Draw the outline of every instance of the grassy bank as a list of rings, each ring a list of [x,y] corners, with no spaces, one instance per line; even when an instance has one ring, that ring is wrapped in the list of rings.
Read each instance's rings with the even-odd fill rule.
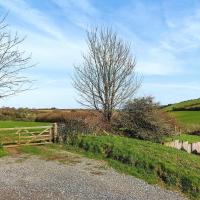
[[[200,199],[200,157],[195,155],[188,154],[184,152],[157,144],[149,142],[133,139],[121,137],[113,136],[82,136],[72,142],[73,149],[84,152],[88,155],[98,157],[105,159],[109,162],[112,167],[121,171],[135,176],[143,179],[150,183],[159,184],[163,184],[169,187],[179,189],[190,197],[194,199]]]

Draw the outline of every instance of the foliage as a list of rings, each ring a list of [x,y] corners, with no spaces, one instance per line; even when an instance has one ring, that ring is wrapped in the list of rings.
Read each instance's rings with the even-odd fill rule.
[[[33,121],[35,119],[36,113],[35,113],[29,109],[27,108],[21,108],[15,109],[17,108],[2,107],[4,108],[0,108],[0,120],[14,120],[29,121]]]
[[[154,103],[152,97],[146,97],[144,98],[139,98],[127,103],[124,107],[120,115],[121,115],[121,129],[124,133],[125,134],[131,137],[135,137],[140,139],[149,140],[157,142],[161,142],[165,136],[174,134],[174,126],[176,125],[176,121],[166,113],[160,110],[158,104]]]
[[[37,115],[35,121],[42,122],[65,122],[71,120],[84,120],[89,117],[92,117],[96,114],[92,111],[73,111],[75,110],[69,111],[64,111],[54,110],[56,111],[42,113]]]
[[[45,122],[55,122],[60,123],[66,126],[66,130],[67,130],[66,134],[73,134],[70,132],[82,133],[89,132],[93,132],[97,134],[105,131],[110,131],[111,129],[110,124],[105,122],[104,118],[102,116],[98,111],[90,110],[86,110],[78,111],[74,110],[68,111],[60,111],[56,110],[51,112],[43,113],[39,114],[36,118],[36,121]]]
[[[200,199],[200,157],[198,156],[189,154],[185,152],[181,151],[155,143],[134,139],[124,137],[114,136],[79,136],[76,140],[71,143],[77,150],[83,150],[90,153],[96,157],[100,156],[105,159],[114,167],[119,170],[133,175],[144,179],[150,183],[163,183],[170,187],[179,189],[190,197],[196,199]]]

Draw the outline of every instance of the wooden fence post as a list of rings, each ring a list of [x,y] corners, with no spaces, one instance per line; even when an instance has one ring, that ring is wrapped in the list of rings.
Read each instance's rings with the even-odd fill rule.
[[[21,139],[20,135],[21,135],[19,131],[18,136],[18,144],[20,144],[20,139]]]
[[[54,141],[53,128],[52,126],[49,130],[49,142],[53,142]]]
[[[57,141],[58,137],[58,127],[57,123],[54,123],[53,126],[53,140],[54,142]]]

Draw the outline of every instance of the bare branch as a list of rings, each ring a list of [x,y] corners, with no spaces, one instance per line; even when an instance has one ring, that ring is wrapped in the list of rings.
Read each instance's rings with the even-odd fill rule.
[[[27,56],[25,51],[20,51],[19,48],[20,46],[23,42],[25,38],[20,38],[18,34],[16,32],[14,35],[8,30],[8,26],[5,22],[7,15],[5,15],[0,21],[0,98],[2,98],[10,96],[30,89],[33,82],[26,77],[22,75],[25,71],[27,69],[34,66],[29,64],[31,60],[31,55]]]
[[[133,96],[140,85],[140,81],[138,79],[136,75],[135,70],[136,61],[132,56],[130,52],[130,45],[122,41],[112,29],[99,28],[95,28],[92,30],[87,32],[87,37],[88,53],[83,55],[83,61],[82,65],[74,67],[75,71],[73,82],[74,86],[77,90],[80,96],[79,102],[83,105],[94,108],[101,111],[104,115],[106,120],[110,121],[112,114],[113,110],[119,107]]]

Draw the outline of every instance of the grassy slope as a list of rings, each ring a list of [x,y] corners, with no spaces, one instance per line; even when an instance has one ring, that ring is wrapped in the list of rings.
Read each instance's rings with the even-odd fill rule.
[[[200,107],[200,98],[196,99],[194,99],[190,100],[177,103],[176,103],[164,108],[164,110],[168,111],[172,111],[173,108],[185,108],[196,107]]]
[[[176,118],[178,122],[187,127],[198,126],[200,126],[200,111],[176,111],[174,112],[170,112],[170,114]]]
[[[170,111],[170,114],[175,117],[180,124],[184,126],[182,127],[188,128],[192,130],[199,130],[200,128],[200,111],[172,111],[174,107],[175,108],[182,108],[187,109],[193,107],[199,107],[200,109],[200,97],[199,99],[195,99],[181,102],[180,103],[176,103],[170,106],[164,108],[165,111]]]
[[[79,150],[83,150],[91,155],[91,154],[96,157],[100,156],[105,159],[115,168],[119,170],[130,174],[143,179],[150,183],[163,183],[167,186],[178,189],[185,193],[192,198],[196,199],[200,199],[200,157],[195,155],[188,154],[188,153],[164,146],[150,142],[133,139],[114,136],[85,136],[81,137],[73,143],[74,148]]]

